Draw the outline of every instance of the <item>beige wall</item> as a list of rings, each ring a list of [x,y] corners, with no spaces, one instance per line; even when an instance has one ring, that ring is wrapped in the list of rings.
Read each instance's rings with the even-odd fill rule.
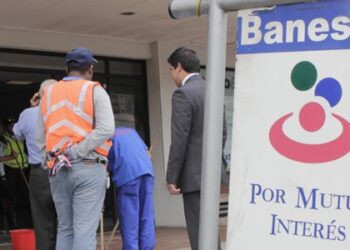
[[[172,94],[176,87],[169,73],[169,66],[167,62],[168,57],[178,46],[186,46],[196,50],[200,58],[202,65],[206,65],[206,48],[199,48],[189,44],[180,44],[175,42],[165,41],[154,42],[151,46],[152,59],[147,61],[148,69],[149,99],[150,121],[151,139],[151,143],[156,142],[154,156],[154,164],[156,175],[155,200],[156,224],[162,226],[185,226],[183,211],[182,197],[176,196],[171,196],[166,189],[165,174],[171,139],[170,133],[171,125],[171,100]],[[228,51],[227,56],[227,67],[234,67],[235,60],[233,51]]]
[[[164,52],[157,42],[151,44],[152,57],[153,58],[147,61],[148,86],[149,98],[149,112],[150,130],[151,142],[154,146],[153,151],[153,162],[156,176],[155,181],[155,190],[154,194],[155,204],[156,224],[159,226],[175,226],[177,227],[185,225],[182,205],[181,200],[181,196],[172,196],[168,193],[165,178],[165,169],[168,153],[163,154],[168,151],[170,139],[170,102],[169,95],[174,89],[173,84],[168,75],[166,62],[164,64],[164,55],[168,51]]]
[[[78,47],[88,47],[97,55],[106,56],[135,59],[147,59],[151,57],[150,43],[120,40],[107,37],[99,37],[87,36],[63,33],[46,32],[12,29],[4,28],[0,28],[0,47],[7,48],[23,49],[45,51],[62,52],[66,52],[71,49]]]

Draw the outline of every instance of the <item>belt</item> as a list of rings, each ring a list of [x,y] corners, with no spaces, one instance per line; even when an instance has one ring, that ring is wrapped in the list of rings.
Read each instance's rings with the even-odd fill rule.
[[[38,168],[42,166],[42,164],[41,163],[37,163],[35,164],[30,164],[31,167]]]
[[[107,161],[106,160],[102,160],[102,159],[97,158],[95,159],[83,159],[82,162],[90,164],[94,164],[98,163],[99,164],[106,165],[107,163]]]

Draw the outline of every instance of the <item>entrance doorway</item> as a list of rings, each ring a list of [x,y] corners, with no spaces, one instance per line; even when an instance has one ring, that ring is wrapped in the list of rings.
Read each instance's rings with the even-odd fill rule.
[[[29,107],[29,100],[39,88],[42,81],[52,78],[57,80],[61,79],[65,74],[64,59],[65,54],[59,53],[32,51],[0,48],[0,118],[14,117],[17,120],[19,115],[24,109]],[[148,109],[146,68],[145,61],[96,56],[99,63],[94,67],[95,71],[94,80],[104,84],[110,96],[115,116],[115,120],[116,124],[121,125],[131,126],[135,128],[143,139],[149,146],[149,130]],[[105,229],[108,230],[112,228],[117,219],[115,204],[115,192],[114,188],[110,188],[107,192],[105,202]],[[0,230],[4,230],[1,225],[0,222]]]

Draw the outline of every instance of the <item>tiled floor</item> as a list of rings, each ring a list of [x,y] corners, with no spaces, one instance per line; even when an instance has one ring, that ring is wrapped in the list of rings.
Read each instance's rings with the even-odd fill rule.
[[[189,249],[189,243],[186,230],[182,228],[157,228],[156,235],[157,241],[156,250],[182,250]],[[104,250],[117,250],[121,249],[121,237],[118,231],[111,243],[108,249],[107,244],[110,238],[111,233],[105,233],[104,240]],[[226,227],[220,227],[220,237],[223,242],[226,238]],[[5,245],[0,245],[0,250],[12,250],[10,243]],[[98,242],[100,242],[100,235],[98,235]],[[98,249],[100,249],[100,244],[98,244]]]
[[[156,245],[156,250],[182,250],[189,249],[189,242],[186,229],[182,228],[157,228],[156,233],[157,244]],[[105,250],[110,250],[115,249],[121,249],[121,238],[119,233],[115,236],[109,248],[109,249],[106,248],[106,245],[109,239],[110,233],[106,233],[104,243],[105,241]],[[223,242],[226,238],[226,227],[220,227],[220,237]]]

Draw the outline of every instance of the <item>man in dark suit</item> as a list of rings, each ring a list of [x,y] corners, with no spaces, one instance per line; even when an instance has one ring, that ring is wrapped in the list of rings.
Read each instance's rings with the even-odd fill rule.
[[[173,52],[168,59],[170,66],[170,73],[175,82],[178,87],[174,92],[172,98],[171,138],[171,143],[166,178],[169,192],[174,195],[181,193],[183,195],[184,209],[188,233],[192,250],[198,250],[198,244],[199,221],[200,207],[201,172],[202,160],[203,124],[204,110],[205,82],[199,74],[200,68],[200,62],[195,51],[182,47],[180,47]]]

